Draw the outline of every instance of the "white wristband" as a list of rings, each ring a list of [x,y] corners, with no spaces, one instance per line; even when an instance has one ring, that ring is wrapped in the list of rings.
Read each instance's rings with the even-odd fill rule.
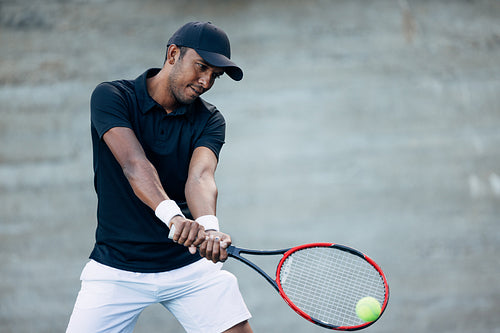
[[[219,224],[218,219],[216,216],[212,215],[205,215],[198,217],[195,221],[197,222],[205,228],[205,230],[214,230],[219,231]]]
[[[174,200],[164,200],[156,207],[155,211],[155,215],[164,223],[169,227],[170,227],[169,223],[171,219],[175,216],[179,215],[183,217],[184,217],[180,209]]]

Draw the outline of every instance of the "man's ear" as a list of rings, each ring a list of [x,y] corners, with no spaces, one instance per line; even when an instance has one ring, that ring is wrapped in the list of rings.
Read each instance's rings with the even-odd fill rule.
[[[167,62],[172,65],[176,62],[179,56],[180,52],[180,50],[178,46],[174,44],[172,44],[168,47],[167,52],[167,57],[166,62]]]

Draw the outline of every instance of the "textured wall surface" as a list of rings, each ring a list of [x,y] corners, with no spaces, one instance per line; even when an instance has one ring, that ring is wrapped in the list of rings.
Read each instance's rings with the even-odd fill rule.
[[[93,244],[96,204],[92,181],[88,97],[100,81],[138,77],[146,68],[162,66],[166,41],[177,27],[189,20],[209,20],[226,30],[232,42],[233,60],[246,71],[243,81],[236,83],[224,76],[204,98],[218,106],[228,121],[227,142],[222,152],[217,178],[220,192],[218,213],[223,227],[240,247],[279,248],[314,241],[336,242],[352,246],[372,256],[386,272],[391,289],[391,299],[386,313],[369,332],[500,332],[500,262],[498,254],[500,247],[500,1],[327,0],[215,1],[2,0],[0,6],[0,332],[64,332],[79,286],[79,275]],[[317,332],[324,331],[295,315],[266,282],[241,264],[229,261],[225,266],[239,277],[240,288],[254,317],[251,322],[255,332]],[[144,311],[134,332],[182,332],[173,317],[158,305]],[[274,263],[262,263],[271,269]]]

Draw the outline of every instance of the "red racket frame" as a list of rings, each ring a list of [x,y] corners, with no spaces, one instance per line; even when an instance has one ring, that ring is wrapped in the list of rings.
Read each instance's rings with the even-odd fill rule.
[[[344,331],[352,331],[362,329],[368,327],[378,320],[385,310],[387,306],[389,297],[389,290],[387,281],[384,273],[378,264],[368,256],[356,250],[346,246],[333,243],[313,243],[309,244],[306,244],[292,248],[285,252],[278,265],[276,273],[276,279],[275,281],[278,287],[278,291],[280,295],[289,306],[298,314],[307,320],[317,325],[335,330]],[[355,326],[335,326],[314,318],[304,312],[291,301],[284,291],[280,281],[280,276],[282,265],[289,256],[295,252],[306,248],[310,248],[313,247],[333,247],[350,253],[358,256],[365,260],[377,270],[383,280],[385,289],[386,291],[384,301],[381,307],[381,311],[380,315],[376,320]]]

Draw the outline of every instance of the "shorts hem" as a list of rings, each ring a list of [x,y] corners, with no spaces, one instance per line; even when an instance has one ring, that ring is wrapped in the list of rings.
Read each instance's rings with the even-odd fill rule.
[[[241,316],[234,317],[229,321],[225,322],[225,323],[220,325],[213,333],[221,333],[227,330],[240,323],[250,319],[251,317],[252,319],[251,313],[247,312],[240,315]]]

